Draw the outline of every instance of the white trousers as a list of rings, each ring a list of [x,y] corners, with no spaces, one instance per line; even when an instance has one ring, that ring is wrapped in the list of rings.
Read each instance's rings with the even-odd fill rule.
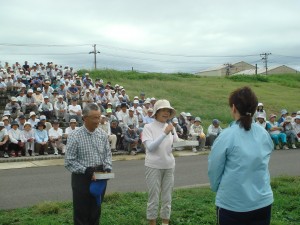
[[[113,135],[109,135],[109,141],[111,144],[111,149],[115,149],[114,150],[116,149],[117,137],[115,134],[111,134]]]
[[[158,216],[159,198],[161,194],[161,202],[160,217],[163,219],[170,219],[171,212],[172,192],[174,184],[174,172],[175,168],[167,169],[158,169],[147,167],[145,172],[146,178],[146,182],[148,190],[147,216],[147,219],[150,220],[157,219]]]

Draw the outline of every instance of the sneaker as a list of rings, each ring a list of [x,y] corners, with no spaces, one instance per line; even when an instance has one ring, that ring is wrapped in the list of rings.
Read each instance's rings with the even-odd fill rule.
[[[9,156],[7,152],[4,153],[4,158],[9,158]]]
[[[131,151],[130,155],[131,154],[132,155],[136,155],[137,154],[136,151]]]
[[[54,155],[58,155],[58,152],[55,152]]]
[[[21,157],[22,156],[21,152],[18,152],[18,157]]]
[[[194,148],[193,147],[192,152],[196,153],[198,151],[196,150],[198,149]]]
[[[293,145],[292,143],[292,148],[295,149],[297,148],[294,143]]]
[[[279,145],[276,145],[275,149],[278,150],[280,149]]]
[[[289,150],[288,146],[286,145],[284,145],[283,148],[283,150]]]

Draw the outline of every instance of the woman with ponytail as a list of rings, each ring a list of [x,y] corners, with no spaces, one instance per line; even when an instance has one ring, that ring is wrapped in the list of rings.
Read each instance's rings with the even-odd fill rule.
[[[271,205],[273,202],[273,194],[270,184],[270,177],[268,167],[270,156],[274,146],[269,134],[266,130],[254,122],[252,118],[256,110],[258,102],[255,93],[248,87],[244,87],[233,91],[229,97],[229,104],[234,121],[229,128],[225,129],[218,137],[215,141],[208,159],[208,174],[210,181],[211,189],[216,192],[217,220],[219,225],[235,225],[239,224],[252,225],[269,225],[271,216]]]

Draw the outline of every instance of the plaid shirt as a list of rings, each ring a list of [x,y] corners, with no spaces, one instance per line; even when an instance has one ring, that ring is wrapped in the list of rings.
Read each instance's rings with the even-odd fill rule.
[[[70,172],[78,174],[84,174],[87,167],[93,167],[97,166],[102,165],[104,169],[112,169],[112,156],[108,139],[107,134],[102,130],[97,128],[94,132],[88,131],[86,127],[82,126],[71,134],[68,139],[67,146],[65,161],[65,166]]]

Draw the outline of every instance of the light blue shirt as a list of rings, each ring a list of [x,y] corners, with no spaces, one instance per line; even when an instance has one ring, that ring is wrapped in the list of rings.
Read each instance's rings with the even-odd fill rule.
[[[235,122],[231,127],[223,130],[214,143],[208,158],[208,174],[210,181],[211,189],[217,193],[215,203],[218,207],[237,212],[246,212],[262,208],[272,204],[273,200],[273,193],[270,184],[270,177],[268,167],[270,156],[274,146],[270,136],[267,131],[257,124],[252,123],[250,131],[246,131]]]
[[[48,135],[46,130],[42,130],[42,131],[38,129],[36,129],[35,132],[35,137],[36,143],[47,142],[48,140]]]

